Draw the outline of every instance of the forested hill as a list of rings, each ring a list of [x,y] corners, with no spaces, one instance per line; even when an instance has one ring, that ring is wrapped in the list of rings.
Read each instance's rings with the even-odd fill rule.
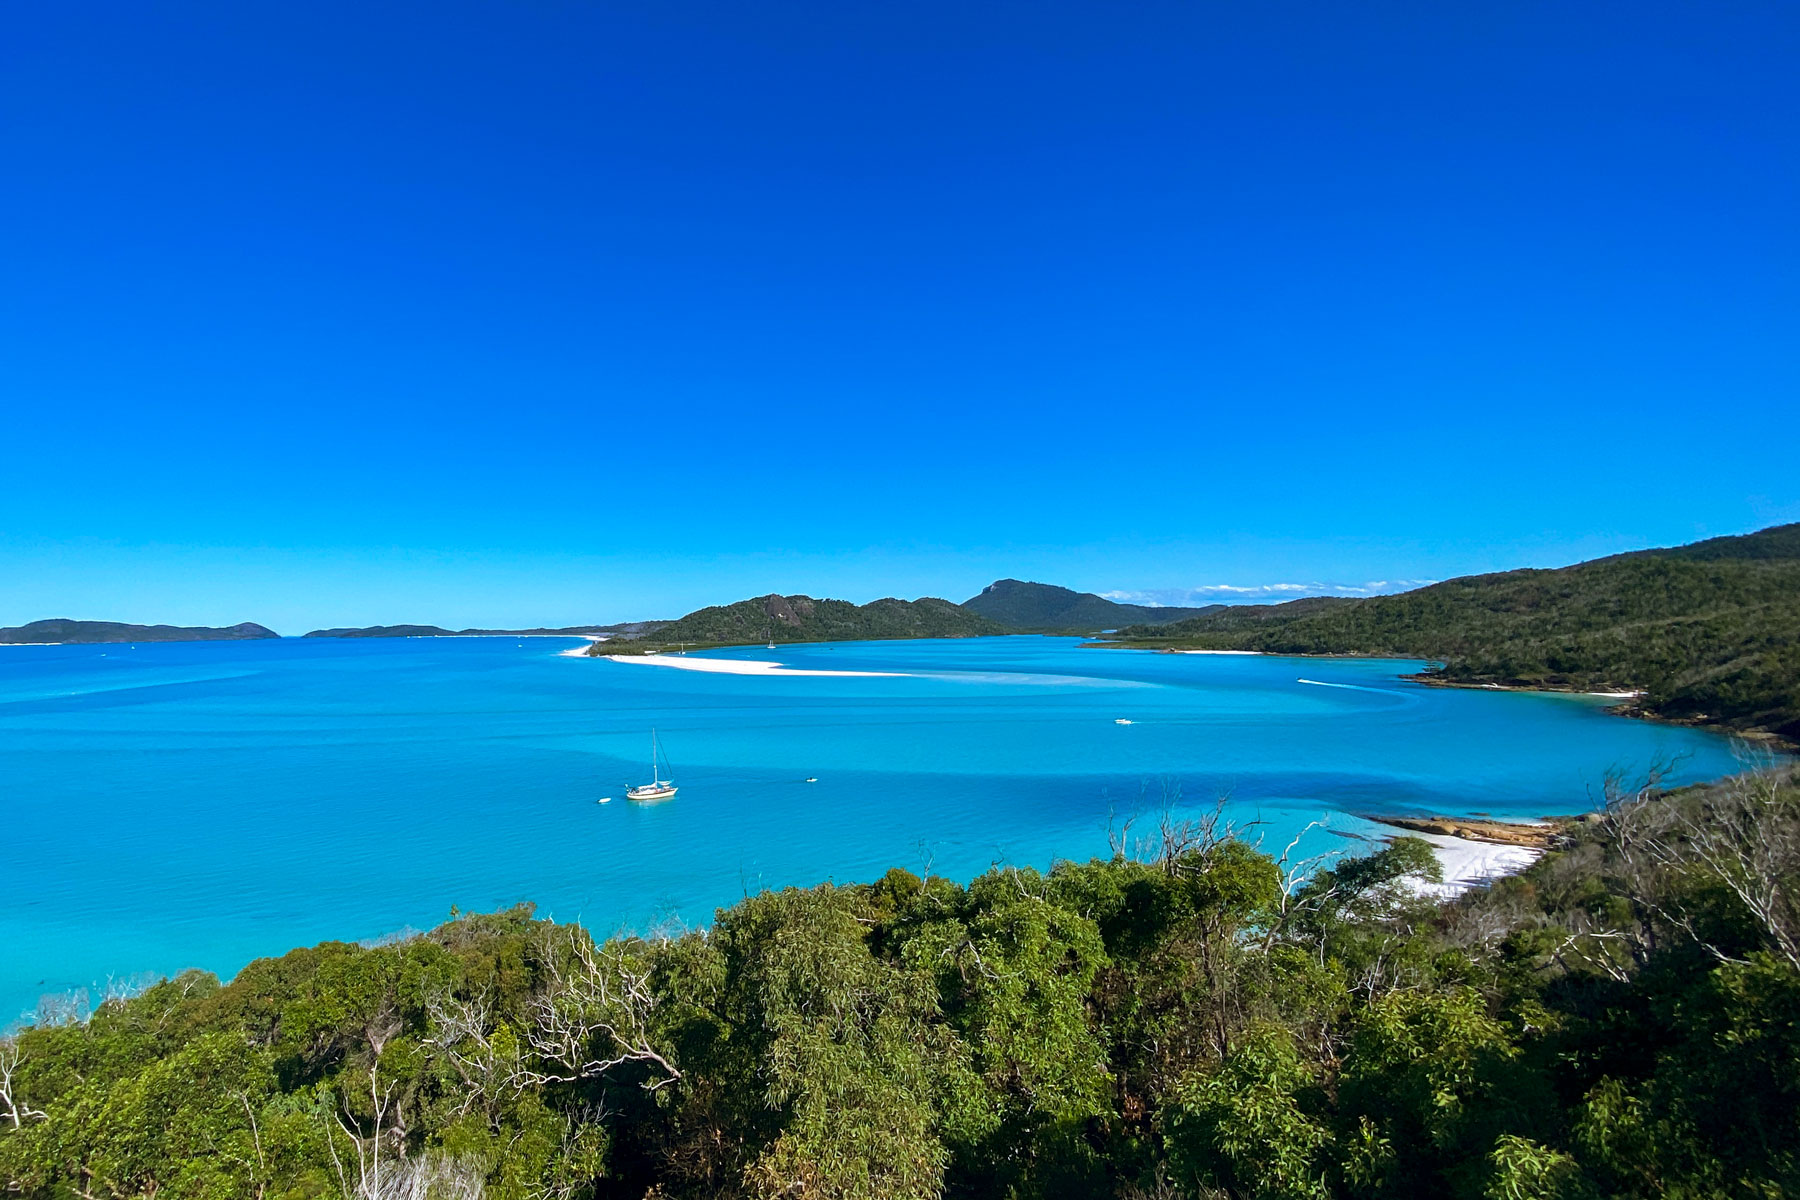
[[[1161,624],[1203,615],[1225,607],[1216,605],[1194,608],[1162,608],[1118,603],[1093,593],[1083,593],[1057,586],[1003,578],[985,588],[980,594],[963,603],[964,608],[1016,630],[1068,630],[1091,631],[1118,628],[1136,623]]]
[[[594,653],[611,653],[673,645],[742,645],[767,641],[798,642],[987,636],[1012,632],[1007,628],[942,598],[926,597],[913,601],[885,598],[859,606],[847,601],[796,596],[771,595],[727,605],[705,608],[658,627],[638,640],[615,639],[596,647]]]
[[[261,625],[247,622],[228,627],[180,627],[168,625],[144,625],[114,622],[59,619],[48,619],[29,623],[23,626],[0,628],[0,644],[43,643],[79,644],[190,641],[240,640],[276,638],[281,635]]]
[[[1786,525],[1739,537],[1719,538],[1684,547],[1636,552],[1551,570],[1524,570],[1454,579],[1408,593],[1321,605],[1308,601],[1230,610],[1163,627],[1143,625],[1122,630],[1117,644],[1426,658],[1443,662],[1433,675],[1448,682],[1646,692],[1641,707],[1653,715],[1771,731],[1800,740],[1800,525]]]
[[[1800,792],[1774,771],[1690,793],[1621,795],[1524,875],[1443,905],[1418,897],[1408,881],[1437,868],[1426,843],[1406,836],[1284,888],[1283,866],[1246,843],[1167,823],[1134,854],[1039,871],[997,867],[968,884],[894,870],[873,883],[761,892],[719,912],[708,931],[595,943],[581,927],[536,921],[528,908],[456,919],[428,934],[373,946],[332,942],[249,964],[230,985],[193,971],[85,1014],[72,1002],[45,1004],[38,1026],[0,1040],[0,1195],[31,1200],[106,1198],[713,1200],[1136,1200],[1219,1197],[1247,1200],[1764,1200],[1800,1190]]]

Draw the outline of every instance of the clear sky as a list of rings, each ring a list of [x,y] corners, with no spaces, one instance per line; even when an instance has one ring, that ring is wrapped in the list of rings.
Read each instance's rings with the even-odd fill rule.
[[[1366,585],[1576,559],[1800,519],[1794,431],[1800,398],[1800,12],[1793,3],[780,3],[71,3],[6,6],[0,63],[0,625],[50,616],[214,624],[559,623],[661,616],[769,590],[847,597],[969,595],[1000,575],[1172,599],[1215,585]]]

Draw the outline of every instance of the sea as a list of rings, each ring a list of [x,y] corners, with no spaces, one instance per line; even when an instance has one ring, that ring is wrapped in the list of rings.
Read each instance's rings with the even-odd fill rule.
[[[717,910],[761,889],[873,880],[892,866],[967,880],[994,866],[1047,867],[1137,846],[1166,815],[1185,820],[1213,811],[1274,854],[1366,853],[1380,844],[1370,816],[1432,813],[1529,819],[1595,807],[1609,771],[1631,780],[1660,765],[1678,782],[1715,778],[1736,769],[1731,744],[1716,734],[1610,716],[1606,698],[1425,687],[1402,679],[1420,662],[1083,649],[1078,639],[1029,637],[815,644],[713,651],[692,658],[774,661],[803,674],[733,674],[569,656],[575,638],[483,637],[0,647],[0,1023],[109,994],[193,966],[228,977],[250,960],[325,940],[369,941],[431,928],[452,914],[534,902],[540,916],[581,921],[597,933],[674,931],[708,925]],[[626,788],[649,780],[653,730],[680,793],[653,807],[627,802]]]

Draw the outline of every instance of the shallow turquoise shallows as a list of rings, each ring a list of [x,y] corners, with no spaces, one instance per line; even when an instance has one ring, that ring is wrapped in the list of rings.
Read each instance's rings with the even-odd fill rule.
[[[1190,809],[1228,792],[1234,816],[1277,850],[1314,818],[1332,818],[1309,845],[1356,847],[1372,830],[1357,814],[1417,811],[1528,817],[1589,807],[1609,766],[1639,772],[1655,760],[1675,760],[1685,780],[1730,772],[1730,745],[1711,735],[1606,716],[1601,699],[1424,688],[1397,678],[1417,663],[1082,650],[1073,639],[1019,638],[812,645],[715,653],[815,670],[895,672],[889,676],[742,676],[561,656],[571,639],[298,640],[87,647],[0,647],[0,1027],[41,996],[194,965],[228,975],[253,958],[326,939],[364,939],[522,900],[601,931],[709,921],[714,909],[762,887],[869,879],[894,865],[967,879],[996,863],[1040,866],[1106,852],[1109,826],[1140,812],[1141,829],[1177,787]],[[647,780],[652,727],[672,764],[679,797],[654,808],[626,803],[625,788]]]

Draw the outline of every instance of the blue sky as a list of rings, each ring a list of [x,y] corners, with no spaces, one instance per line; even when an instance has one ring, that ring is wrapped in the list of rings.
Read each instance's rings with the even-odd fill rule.
[[[0,45],[0,624],[53,616],[187,622],[512,624],[646,618],[767,591],[965,598],[1002,575],[1171,600],[1219,585],[1368,585],[1575,559],[1800,519],[1791,430],[1800,380],[1800,11],[1789,4],[947,4],[439,3],[11,5]]]

